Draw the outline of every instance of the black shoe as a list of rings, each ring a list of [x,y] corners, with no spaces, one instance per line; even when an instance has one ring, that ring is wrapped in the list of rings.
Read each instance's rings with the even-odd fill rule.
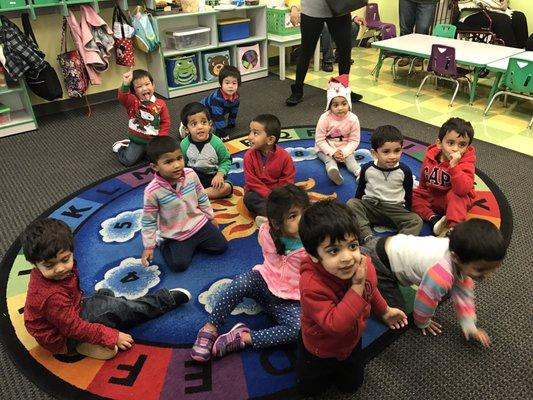
[[[363,96],[357,93],[353,92],[351,92],[351,99],[352,103],[355,102],[361,101],[363,97]]]
[[[292,92],[290,96],[286,99],[286,105],[291,106],[297,105],[298,103],[302,101],[303,95],[303,85],[299,85],[293,84],[291,87]]]
[[[178,306],[184,304],[188,302],[189,302],[192,297],[190,292],[188,290],[181,288],[173,288],[175,289],[170,289],[169,291],[175,302],[177,307]]]
[[[323,62],[322,65],[322,70],[325,72],[333,72],[333,63],[327,62]]]

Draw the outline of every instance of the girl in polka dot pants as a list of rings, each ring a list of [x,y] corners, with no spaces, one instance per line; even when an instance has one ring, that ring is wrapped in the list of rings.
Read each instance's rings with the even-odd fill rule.
[[[294,185],[290,184],[273,189],[267,200],[267,211],[268,223],[264,223],[259,230],[259,240],[264,258],[263,264],[256,265],[251,271],[238,275],[220,296],[207,322],[200,330],[191,352],[191,359],[206,363],[212,356],[221,357],[230,352],[242,350],[246,347],[261,348],[296,342],[300,326],[299,280],[301,263],[306,254],[298,235],[298,223],[303,212],[310,203],[306,192]],[[219,331],[227,318],[244,297],[251,298],[261,305],[264,311],[278,323],[272,327],[252,332],[244,323],[238,323],[227,333],[219,335]]]

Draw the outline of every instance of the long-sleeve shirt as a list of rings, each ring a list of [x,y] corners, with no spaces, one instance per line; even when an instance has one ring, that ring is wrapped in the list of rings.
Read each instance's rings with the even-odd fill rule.
[[[266,283],[271,293],[278,297],[283,299],[300,300],[299,282],[300,278],[300,269],[302,261],[307,254],[303,247],[288,252],[287,254],[281,255],[277,253],[276,247],[271,236],[269,223],[261,224],[258,235],[264,259],[263,263],[255,266],[253,269],[259,271]]]
[[[244,168],[245,191],[253,191],[265,198],[268,196],[273,188],[294,182],[296,172],[293,161],[291,157],[286,150],[276,144],[273,150],[269,153],[264,161],[261,151],[250,149],[245,153],[243,164]]]
[[[464,330],[473,330],[476,326],[476,314],[474,298],[474,281],[469,277],[463,277],[457,274],[452,263],[450,254],[448,251],[446,256],[439,262],[427,269],[424,275],[416,293],[413,309],[413,315],[415,324],[420,328],[424,328],[428,327],[438,304],[447,292],[451,290],[451,297],[453,301],[459,323]]]
[[[336,116],[330,111],[325,111],[320,117],[316,127],[315,136],[315,150],[320,151],[331,157],[337,150],[341,150],[345,157],[353,154],[360,142],[360,124],[356,115],[351,112],[347,113],[344,117],[340,118]]]
[[[184,168],[183,175],[174,187],[166,180],[156,173],[153,180],[146,187],[144,193],[144,205],[141,223],[143,244],[145,249],[153,249],[156,244],[156,233],[159,227],[160,237],[181,241],[186,240],[200,230],[208,221],[214,219],[214,213],[206,193],[196,173],[191,168]]]
[[[44,278],[39,270],[35,268],[31,271],[24,312],[24,319],[25,327],[41,346],[53,353],[59,353],[66,348],[67,340],[71,338],[81,342],[87,342],[113,348],[117,341],[119,331],[98,323],[91,323],[82,319],[80,315],[82,299],[83,294],[79,287],[78,269],[74,267],[71,275],[61,280],[57,281]]]
[[[228,173],[231,166],[231,157],[229,152],[220,138],[214,135],[210,135],[206,141],[202,142],[195,142],[189,134],[181,141],[180,145],[185,161],[185,165],[195,170],[209,175],[213,175],[220,171],[225,177]]]
[[[212,120],[215,126],[216,134],[220,137],[226,136],[225,128],[235,126],[240,102],[240,98],[237,92],[231,99],[224,95],[222,89],[218,88],[200,101],[204,105],[209,108]],[[226,124],[225,115],[228,115],[227,126]]]
[[[167,136],[170,128],[170,116],[167,105],[164,101],[153,96],[150,101],[142,100],[130,92],[129,86],[122,85],[118,92],[118,100],[126,109],[129,117],[128,126],[128,132],[130,140],[138,143],[145,144],[152,140],[155,136]]]
[[[323,358],[336,358],[340,360],[346,359],[359,341],[372,311],[379,315],[383,315],[387,309],[387,304],[377,287],[377,279],[375,269],[369,257],[367,257],[367,271],[364,290],[362,296],[351,289],[351,280],[343,280],[327,272],[321,264],[315,263],[307,256],[302,263],[300,280],[301,306],[301,325],[302,339],[306,349],[315,356]]]

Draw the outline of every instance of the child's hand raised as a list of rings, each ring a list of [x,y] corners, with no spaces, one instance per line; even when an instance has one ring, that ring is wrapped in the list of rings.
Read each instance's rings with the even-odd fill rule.
[[[120,350],[127,350],[131,348],[133,344],[134,341],[131,335],[127,334],[128,333],[119,332],[116,344]]]
[[[142,265],[146,267],[148,267],[153,258],[154,249],[145,249],[142,254],[141,261]]]
[[[123,74],[123,84],[127,86],[128,84],[129,86],[132,81],[133,75],[133,73],[131,69],[130,70]]]
[[[467,340],[474,339],[481,343],[484,347],[489,347],[491,342],[490,343],[490,338],[486,331],[482,329],[478,329],[476,328],[472,330],[469,330],[463,329],[463,333],[465,337]]]
[[[426,328],[421,328],[421,331],[423,335],[426,335],[426,331],[431,334],[435,336],[441,333],[442,333],[442,327],[440,324],[433,320],[430,320],[430,323],[428,327]]]
[[[407,326],[408,322],[406,314],[400,309],[388,307],[386,311],[382,316],[382,318],[386,325],[391,329],[399,329]]]

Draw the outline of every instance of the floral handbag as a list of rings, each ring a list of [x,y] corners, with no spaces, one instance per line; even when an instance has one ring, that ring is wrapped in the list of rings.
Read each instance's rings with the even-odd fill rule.
[[[115,50],[116,60],[116,64],[124,66],[131,67],[135,65],[134,54],[133,40],[132,38],[135,31],[133,27],[128,24],[128,20],[120,8],[121,7],[115,6],[113,13],[114,48]]]
[[[66,19],[64,16],[63,23],[61,45],[62,53],[57,56],[57,59],[61,69],[67,91],[69,97],[82,97],[88,88],[89,80],[85,66],[81,56],[77,49],[67,51],[66,36],[66,32],[68,28]]]

